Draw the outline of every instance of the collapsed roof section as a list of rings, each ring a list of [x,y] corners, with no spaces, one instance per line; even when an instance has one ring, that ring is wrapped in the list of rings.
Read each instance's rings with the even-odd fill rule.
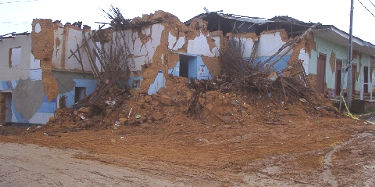
[[[259,34],[264,31],[273,30],[283,29],[288,32],[289,37],[293,37],[302,33],[315,23],[306,23],[287,16],[278,16],[271,19],[267,19],[263,18],[243,16],[231,14],[225,14],[221,12],[209,12],[207,13],[203,13],[185,22],[185,24],[190,25],[191,21],[197,18],[202,19],[208,22],[208,29],[210,32],[219,30],[223,31],[224,35],[228,33],[246,33],[253,32]]]
[[[212,32],[212,31],[216,31],[221,30],[225,36],[228,33],[255,33],[259,35],[264,31],[277,30],[282,29],[286,31],[289,38],[292,38],[303,33],[309,28],[316,24],[311,22],[304,22],[291,17],[285,16],[276,16],[270,19],[266,19],[257,17],[253,17],[243,16],[231,14],[225,14],[221,11],[214,12],[210,12],[206,11],[208,12],[200,14],[185,22],[186,25],[190,25],[194,19],[198,18],[204,20],[208,22],[208,30]],[[339,29],[332,25],[322,25],[320,24],[313,29],[313,33],[317,36],[332,42],[337,43],[344,46],[348,46],[349,34]],[[355,50],[362,51],[373,56],[375,55],[375,45],[369,42],[367,42],[357,37],[353,37],[353,49]]]
[[[228,33],[234,32],[241,33],[255,32],[257,27],[254,26],[259,25],[257,26],[262,25],[266,23],[273,22],[271,21],[263,18],[255,17],[250,17],[231,14],[225,14],[221,12],[211,12],[207,13],[203,13],[194,17],[184,23],[189,26],[193,19],[199,18],[197,19],[202,19],[208,22],[208,30],[212,32],[215,31],[219,30],[223,31],[224,35]]]

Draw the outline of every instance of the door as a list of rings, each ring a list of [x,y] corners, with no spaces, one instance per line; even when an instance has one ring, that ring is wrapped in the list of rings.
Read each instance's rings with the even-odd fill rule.
[[[325,78],[326,60],[326,55],[324,54],[319,54],[317,62],[317,74],[316,91],[319,93],[324,93]]]
[[[3,92],[4,93],[0,93],[0,123],[4,124],[10,122],[11,122],[12,118],[12,112],[11,107],[12,99],[12,95],[11,93]]]
[[[336,69],[335,90],[337,96],[339,96],[341,91],[341,78],[342,80],[341,76],[342,62],[342,60],[337,59],[336,62]]]
[[[368,84],[366,83],[369,83],[369,75],[368,77],[369,72],[369,68],[366,66],[364,66],[364,72],[363,70],[364,76],[364,84],[365,82],[364,87],[364,92],[367,93],[368,93]]]

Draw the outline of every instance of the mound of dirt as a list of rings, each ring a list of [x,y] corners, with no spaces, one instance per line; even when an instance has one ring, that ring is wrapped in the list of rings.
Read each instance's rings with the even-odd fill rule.
[[[197,88],[193,88],[189,80],[183,77],[169,77],[165,88],[162,88],[158,93],[151,96],[137,90],[133,90],[130,94],[125,93],[119,94],[115,88],[108,93],[107,100],[97,101],[95,105],[91,105],[79,107],[58,109],[54,118],[51,118],[47,125],[43,126],[42,131],[59,132],[74,131],[86,129],[101,130],[99,129],[117,128],[120,126],[134,126],[142,124],[185,124],[187,125],[197,123],[221,125],[242,125],[252,123],[255,121],[272,125],[281,125],[289,123],[287,118],[280,118],[286,113],[292,113],[296,116],[303,118],[313,115],[328,116],[337,117],[337,112],[329,102],[323,98],[315,97],[314,102],[319,103],[321,106],[309,104],[305,99],[299,98],[289,98],[286,103],[283,99],[284,96],[274,93],[263,94],[257,93],[240,93],[233,91],[223,92],[217,89],[209,89],[202,91],[197,95]],[[195,111],[191,111],[192,103],[195,98],[196,102]],[[200,86],[214,85],[215,83],[209,82]]]

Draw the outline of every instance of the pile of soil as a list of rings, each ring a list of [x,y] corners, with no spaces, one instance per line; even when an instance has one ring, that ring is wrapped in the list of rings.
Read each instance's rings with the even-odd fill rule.
[[[43,126],[40,130],[52,132],[64,132],[88,129],[98,130],[112,128],[117,128],[120,126],[135,126],[143,124],[183,124],[187,125],[196,123],[222,125],[242,125],[252,123],[255,121],[271,125],[282,125],[290,123],[287,118],[280,118],[286,113],[291,113],[302,118],[309,116],[323,116],[340,117],[330,102],[320,97],[316,96],[314,100],[317,104],[312,105],[302,98],[289,98],[285,102],[283,96],[273,93],[262,94],[260,93],[240,93],[232,91],[222,92],[217,89],[211,89],[196,95],[197,90],[192,88],[187,78],[181,77],[169,77],[165,88],[162,88],[158,93],[151,96],[145,93],[133,89],[130,93],[121,93],[115,89],[109,92],[107,100],[99,101],[93,105],[78,107],[58,109],[54,118],[51,118],[47,125]],[[188,112],[193,97],[197,97],[198,111],[197,113]]]

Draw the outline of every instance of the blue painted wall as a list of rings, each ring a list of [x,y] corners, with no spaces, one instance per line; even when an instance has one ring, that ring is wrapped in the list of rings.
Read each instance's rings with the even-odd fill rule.
[[[49,118],[54,116],[58,105],[58,99],[64,95],[66,98],[66,103],[67,107],[71,107],[74,103],[75,89],[70,90],[72,91],[63,94],[59,94],[58,97],[53,99],[49,101],[45,95],[43,101],[43,102],[39,108],[33,116],[29,120],[25,120],[19,112],[15,109],[13,101],[11,104],[12,118],[10,122],[15,123],[23,123],[40,124],[44,124],[48,122]],[[90,95],[94,91],[96,87],[96,81],[88,79],[73,79],[75,83],[75,87],[86,87],[86,95]],[[0,91],[8,91],[12,93],[18,84],[18,80],[14,80],[10,81],[0,81]]]
[[[143,78],[142,76],[130,76],[128,82],[128,86],[130,86],[132,88],[134,81],[140,80],[138,81],[140,81],[140,85],[138,86],[142,86],[141,85]],[[139,89],[138,87],[137,89]]]
[[[197,68],[197,57],[191,56],[193,57],[189,57],[188,62],[188,76],[189,80],[191,78],[197,78],[197,73],[198,75]]]
[[[181,74],[179,73],[180,67],[180,62],[178,61],[175,66],[174,68],[168,70],[168,74],[171,75],[175,76],[176,77],[177,77]]]
[[[154,81],[155,82],[151,84],[148,90],[148,95],[151,95],[158,92],[161,88],[165,87],[166,81],[166,80],[162,71],[163,70],[159,70],[157,75]]]
[[[197,80],[206,79],[211,79],[212,77],[207,67],[200,56],[189,56],[188,65],[188,78],[199,79]],[[180,76],[180,62],[177,62],[175,66],[171,69],[168,70],[168,74],[175,76]]]
[[[95,80],[83,79],[73,79],[73,80],[75,83],[75,87],[85,87],[86,89],[86,96],[90,95],[96,88],[96,82]],[[58,95],[58,99],[59,99],[63,96],[65,96],[66,102],[66,107],[70,107],[74,105],[75,95],[75,89],[72,89],[71,91],[61,94]]]
[[[199,55],[197,58],[197,68],[196,73],[197,71],[197,77],[195,77],[199,80],[200,80],[204,79],[207,80],[212,78],[208,68],[207,67],[204,63],[201,57]]]
[[[274,68],[278,71],[280,71],[286,68],[287,66],[287,64],[290,59],[291,55],[286,55],[282,57],[278,62],[274,64]],[[263,62],[270,57],[257,57],[255,60],[256,63]],[[271,62],[276,59],[280,57],[278,56],[274,56],[276,57],[272,58]]]

